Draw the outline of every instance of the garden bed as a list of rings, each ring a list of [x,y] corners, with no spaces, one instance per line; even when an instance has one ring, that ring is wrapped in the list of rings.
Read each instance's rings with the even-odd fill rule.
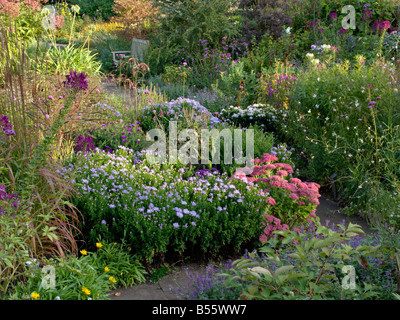
[[[44,0],[20,1],[0,9],[1,32],[0,71],[0,299],[55,300],[110,299],[109,291],[159,281],[175,264],[233,260],[219,269],[209,266],[204,277],[189,276],[189,286],[178,294],[186,299],[301,300],[347,299],[382,300],[400,298],[399,187],[399,105],[400,96],[399,13],[396,0],[371,3],[362,0],[350,6],[356,26],[345,28],[342,9],[349,1],[247,1],[171,1],[126,0],[61,3],[44,8]],[[130,50],[134,38],[148,43],[140,59],[121,57],[117,66],[113,63],[112,52]],[[341,225],[337,214],[318,213],[317,208],[333,205],[328,199],[334,199],[349,224]],[[320,223],[327,219],[334,223],[328,227]],[[68,42],[64,49],[55,45]],[[51,42],[52,49],[42,45]]]

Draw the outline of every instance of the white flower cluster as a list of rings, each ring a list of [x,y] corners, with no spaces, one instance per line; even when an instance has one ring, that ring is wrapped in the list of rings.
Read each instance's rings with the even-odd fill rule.
[[[248,108],[243,108],[235,106],[230,106],[226,108],[222,109],[221,114],[224,115],[230,114],[231,118],[248,117],[253,120],[253,117],[265,117],[266,115],[265,111],[266,105],[262,104],[254,104],[247,107]]]

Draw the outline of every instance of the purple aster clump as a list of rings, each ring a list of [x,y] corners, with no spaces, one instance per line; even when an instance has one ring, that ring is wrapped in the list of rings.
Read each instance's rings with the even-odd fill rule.
[[[333,12],[329,14],[329,19],[332,20],[336,21],[337,19],[337,14],[334,12]]]
[[[6,116],[0,116],[0,127],[6,136],[7,135],[15,135],[15,133],[13,129],[12,130],[12,125],[10,122],[8,117]]]
[[[90,152],[94,150],[95,148],[93,141],[93,138],[90,136],[85,137],[81,136],[78,136],[76,139],[75,151],[77,152],[82,151]]]
[[[195,175],[199,177],[205,177],[215,174],[219,174],[219,173],[218,169],[214,168],[210,169],[212,170],[205,169],[201,169],[195,172]]]
[[[87,77],[85,73],[82,72],[78,73],[75,71],[71,71],[69,75],[65,75],[67,80],[63,82],[64,86],[72,89],[73,88],[78,88],[78,90],[86,90],[88,87]]]
[[[227,288],[224,284],[225,279],[216,275],[219,273],[228,271],[232,266],[232,260],[228,260],[225,264],[218,268],[211,264],[207,266],[204,275],[189,273],[187,269],[185,270],[190,280],[186,288],[174,289],[175,294],[182,297],[187,300],[235,300],[239,298],[241,291],[240,287]]]
[[[15,208],[19,207],[20,205],[18,195],[13,193],[14,194],[9,193],[6,191],[4,186],[2,185],[0,185],[0,215],[5,215],[6,213],[5,207],[1,206],[5,204],[7,207],[9,202],[11,206]]]
[[[365,10],[362,12],[362,16],[361,20],[365,20],[364,21],[372,19],[372,11],[370,10]]]

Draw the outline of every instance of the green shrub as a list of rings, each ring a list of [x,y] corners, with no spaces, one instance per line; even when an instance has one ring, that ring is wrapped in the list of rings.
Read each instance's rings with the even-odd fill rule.
[[[230,40],[237,34],[237,30],[235,26],[229,19],[232,4],[231,0],[212,1],[208,0],[202,1],[193,1],[187,0],[179,1],[159,0],[154,2],[160,14],[160,25],[158,30],[151,36],[150,41],[152,43],[149,54],[149,64],[152,74],[158,74],[164,72],[164,66],[171,62],[181,63],[182,58],[191,59],[201,58],[202,50],[202,46],[199,40],[208,39],[209,48],[218,49],[222,49],[221,39],[226,36]]]
[[[275,111],[281,133],[308,156],[307,175],[321,184],[330,183],[330,176],[336,173],[335,184],[342,191],[341,195],[346,203],[355,202],[364,194],[367,198],[368,185],[380,181],[383,188],[394,192],[398,179],[397,175],[398,159],[393,147],[398,139],[394,129],[399,123],[396,102],[398,98],[396,81],[398,68],[392,63],[381,59],[366,67],[364,57],[358,55],[355,67],[351,67],[349,62],[325,64],[320,59],[320,65],[310,63],[307,69],[296,76],[298,80],[291,90],[288,109],[281,108]]]
[[[132,257],[121,244],[114,243],[112,244],[98,242],[96,252],[80,251],[80,256],[72,255],[68,255],[62,258],[56,257],[52,259],[44,259],[41,264],[37,261],[27,261],[25,268],[26,281],[15,284],[7,295],[8,299],[73,300],[110,300],[109,291],[118,286],[131,286],[145,281],[145,272],[141,264]],[[52,271],[43,271],[52,267]]]
[[[340,231],[334,231],[317,224],[316,231],[307,232],[293,231],[275,231],[276,238],[272,238],[258,251],[266,255],[264,259],[259,259],[256,252],[233,262],[233,269],[220,275],[227,278],[226,283],[227,287],[244,286],[241,298],[259,300],[287,300],[356,299],[373,299],[379,297],[378,287],[372,282],[365,281],[361,283],[354,273],[354,290],[350,286],[351,275],[345,278],[346,272],[350,272],[349,266],[355,268],[357,263],[361,266],[363,259],[379,255],[379,246],[363,245],[350,245],[349,241],[360,233],[363,233],[359,226],[350,223],[348,227],[338,225]]]
[[[250,187],[240,181],[229,181],[218,175],[209,173],[192,176],[190,168],[184,169],[182,165],[152,164],[146,160],[142,162],[130,151],[122,147],[113,154],[99,152],[88,155],[67,168],[76,174],[75,180],[81,194],[73,201],[85,216],[81,229],[88,243],[93,246],[99,236],[111,242],[121,239],[140,257],[150,259],[169,254],[188,252],[197,255],[203,253],[213,255],[224,250],[238,250],[243,243],[254,241],[259,236],[262,217],[262,210],[265,205],[261,191]]]
[[[115,14],[113,8],[114,4],[114,0],[96,0],[92,1],[76,0],[71,0],[71,5],[78,5],[80,8],[80,15],[86,15],[93,19],[97,19],[108,20]]]
[[[125,39],[117,34],[104,31],[97,31],[92,34],[89,41],[89,48],[95,58],[95,60],[101,63],[101,71],[106,74],[109,73],[115,69],[113,58],[112,51],[131,51],[131,42]]]
[[[117,150],[119,146],[124,146],[135,151],[139,151],[145,148],[146,144],[146,140],[145,135],[140,126],[139,122],[133,123],[125,123],[118,120],[109,123],[105,123],[98,127],[88,131],[88,135],[92,137],[94,141],[94,146],[103,150],[110,152]]]
[[[157,104],[153,104],[147,107],[143,111],[143,115],[140,121],[144,131],[148,131],[154,128],[158,128],[165,129],[165,133],[168,134],[168,129],[171,121],[176,121],[178,126],[178,130],[183,129],[206,128],[208,125],[213,127],[222,121],[212,114],[196,100],[179,97],[175,100]]]
[[[244,166],[243,160],[247,161],[248,164],[254,158],[260,158],[265,153],[273,152],[274,148],[274,136],[270,133],[263,130],[257,125],[251,125],[242,129],[241,136],[241,141],[239,140],[241,144],[241,155],[244,159],[237,158],[235,154],[232,163],[226,163],[222,150],[226,151],[225,150],[226,139],[221,139],[220,144],[220,164],[214,164],[214,167],[219,169],[222,172],[226,172],[229,176],[233,176],[236,171]],[[225,125],[219,127],[220,130],[229,130],[232,138],[232,151],[235,147],[235,130],[238,130],[238,127]],[[247,154],[248,150],[247,151],[248,143],[248,137],[252,136],[254,137],[254,143],[253,145],[254,155],[252,159],[247,158],[251,155]],[[223,136],[223,131],[221,131],[221,136]],[[252,133],[248,132],[252,129]],[[286,160],[290,161],[289,159]]]
[[[237,61],[233,61],[230,67],[224,72],[220,73],[220,77],[215,80],[215,84],[211,85],[223,95],[229,97],[235,101],[235,105],[240,106],[245,104],[249,104],[254,103],[257,99],[258,94],[256,90],[258,82],[258,78],[254,70],[247,72],[245,70],[245,63],[242,58]]]

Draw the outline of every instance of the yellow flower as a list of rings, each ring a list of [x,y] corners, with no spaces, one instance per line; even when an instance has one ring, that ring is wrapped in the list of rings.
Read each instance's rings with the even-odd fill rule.
[[[102,243],[96,243],[96,246],[97,248],[101,248],[103,246]]]
[[[33,299],[38,299],[40,296],[38,293],[34,292],[33,293],[32,291],[31,296]]]
[[[87,251],[86,250],[82,250],[79,252],[83,255],[87,255]]]
[[[88,288],[84,287],[82,287],[82,291],[87,295],[90,295],[91,293],[91,292]]]
[[[110,269],[106,266],[104,269],[106,272],[110,271]]]
[[[117,282],[115,278],[114,277],[110,277],[109,280],[114,283],[116,283]]]

